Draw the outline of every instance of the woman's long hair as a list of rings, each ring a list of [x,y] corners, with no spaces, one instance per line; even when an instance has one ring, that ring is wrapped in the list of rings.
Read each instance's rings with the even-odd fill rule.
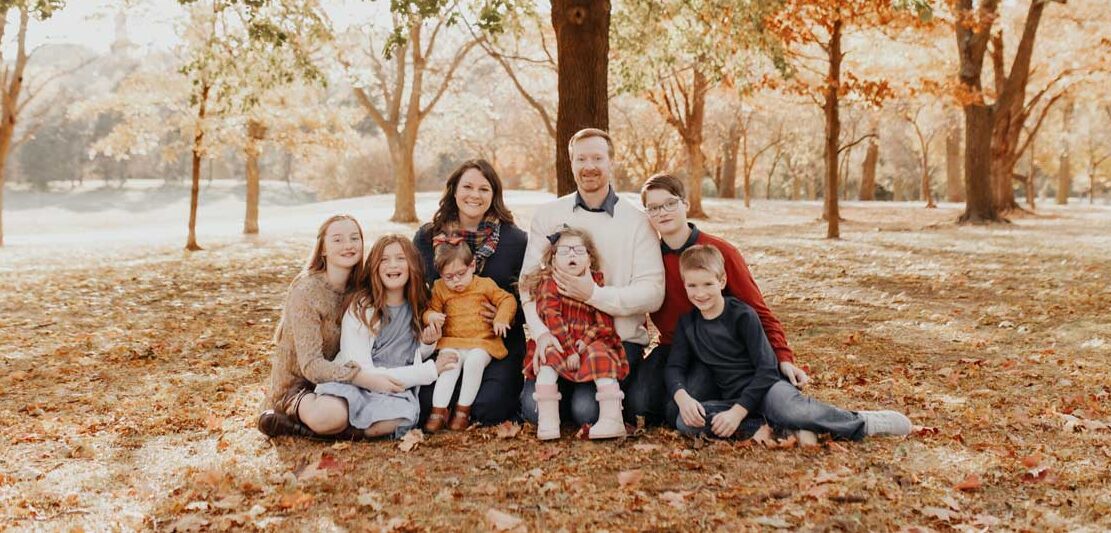
[[[444,191],[439,203],[439,207],[432,219],[432,235],[441,233],[448,224],[459,220],[459,211],[455,198],[458,186],[462,176],[468,169],[477,169],[489,183],[493,194],[491,205],[486,214],[488,216],[492,214],[501,222],[510,224],[514,223],[513,215],[505,205],[503,195],[503,185],[492,165],[484,159],[472,159],[464,162],[451,174],[445,185]]]
[[[379,334],[383,325],[388,324],[389,318],[387,307],[385,289],[379,271],[386,247],[396,243],[401,247],[408,266],[409,277],[405,290],[405,297],[412,311],[411,328],[413,334],[419,337],[421,330],[421,316],[428,305],[428,296],[424,278],[423,263],[418,251],[410,239],[400,234],[389,234],[381,236],[374,244],[368,256],[356,289],[345,300],[343,309],[350,309],[361,322],[375,335]]]
[[[557,232],[559,236],[556,241],[546,248],[536,268],[529,272],[522,275],[518,282],[518,290],[526,292],[535,297],[536,292],[546,276],[550,276],[553,269],[553,262],[558,244],[566,237],[577,237],[581,239],[590,257],[589,271],[594,273],[602,269],[601,259],[593,239],[587,231],[581,229],[565,227]]]

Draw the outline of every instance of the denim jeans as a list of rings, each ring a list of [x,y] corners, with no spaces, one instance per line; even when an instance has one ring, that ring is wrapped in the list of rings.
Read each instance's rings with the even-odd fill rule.
[[[758,412],[749,414],[735,433],[734,438],[748,439],[765,421],[778,431],[808,430],[817,433],[828,433],[838,439],[858,440],[864,437],[864,421],[860,414],[833,406],[804,395],[795,387],[785,380],[780,380],[768,391]],[[711,400],[701,402],[706,412],[706,422],[704,427],[698,428],[687,426],[678,415],[675,420],[677,430],[689,436],[697,436],[701,434],[710,437],[716,437],[710,429],[712,416],[729,409],[733,406],[733,402]]]
[[[647,360],[643,358],[644,347],[638,344],[622,342],[630,367],[630,373],[620,384],[625,396],[623,403],[623,414],[627,422],[635,423],[636,416],[647,416],[659,394],[652,389],[653,379],[640,377],[646,368]],[[592,424],[597,421],[599,412],[594,382],[576,383],[560,378],[557,382],[562,398],[560,406],[561,420],[571,420],[575,425]],[[538,409],[533,394],[535,390],[536,381],[525,381],[520,397],[521,418],[535,424],[538,418]],[[659,386],[663,385],[661,372],[659,376]]]

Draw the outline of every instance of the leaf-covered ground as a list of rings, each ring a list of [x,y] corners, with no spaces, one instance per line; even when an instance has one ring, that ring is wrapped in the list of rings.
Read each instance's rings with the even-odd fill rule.
[[[922,429],[909,438],[772,449],[751,442],[702,444],[681,439],[671,430],[653,429],[621,442],[575,440],[568,426],[561,442],[538,444],[530,427],[481,428],[414,441],[330,444],[285,438],[269,441],[252,428],[269,372],[270,340],[284,293],[310,243],[300,240],[225,242],[193,255],[166,248],[0,250],[0,529],[33,530],[102,529],[477,530],[729,530],[782,528],[812,530],[1108,530],[1111,520],[1111,208],[1049,208],[1004,227],[955,228],[956,209],[854,204],[845,210],[844,241],[827,242],[814,204],[758,203],[750,211],[731,203],[711,202],[704,229],[727,236],[740,246],[814,380],[809,393],[848,408],[892,407],[905,410]]]

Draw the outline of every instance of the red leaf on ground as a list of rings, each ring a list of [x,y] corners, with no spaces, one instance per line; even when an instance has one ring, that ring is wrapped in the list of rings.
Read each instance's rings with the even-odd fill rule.
[[[1041,455],[1037,453],[1026,457],[1022,458],[1022,464],[1027,468],[1031,469],[1037,467],[1040,463],[1042,459]]]
[[[974,474],[970,474],[962,481],[954,486],[955,489],[966,492],[979,490],[982,486],[982,482],[978,476]]]
[[[496,427],[496,437],[504,439],[511,439],[517,436],[521,430],[521,426],[513,422],[507,421],[500,424]]]

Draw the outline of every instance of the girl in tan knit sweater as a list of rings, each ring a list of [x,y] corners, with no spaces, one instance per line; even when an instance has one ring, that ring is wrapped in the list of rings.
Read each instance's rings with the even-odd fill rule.
[[[475,263],[473,253],[462,237],[440,235],[434,238],[435,254],[434,260],[441,277],[434,282],[428,310],[424,312],[424,323],[443,331],[437,346],[442,356],[446,354],[457,356],[460,367],[441,374],[433,391],[432,409],[425,426],[426,431],[434,432],[444,428],[449,404],[457,381],[462,373],[462,383],[454,414],[448,427],[454,431],[468,428],[470,410],[481,384],[484,371],[493,358],[502,359],[509,355],[503,340],[516,313],[517,305],[513,295],[502,289],[491,279],[475,275]],[[479,313],[486,302],[497,308],[491,327]]]
[[[336,215],[325,220],[318,231],[316,241],[305,268],[291,283],[275,338],[276,346],[272,359],[272,369],[265,411],[258,420],[258,429],[268,436],[295,435],[313,438],[343,434],[348,430],[348,411],[346,402],[339,397],[313,394],[314,384],[328,382],[348,382],[371,391],[395,393],[403,390],[403,384],[390,376],[363,371],[356,362],[335,362],[340,343],[340,323],[345,295],[353,291],[363,267],[363,233],[355,219],[347,215]],[[365,430],[352,430],[350,436],[375,436],[376,427]]]

